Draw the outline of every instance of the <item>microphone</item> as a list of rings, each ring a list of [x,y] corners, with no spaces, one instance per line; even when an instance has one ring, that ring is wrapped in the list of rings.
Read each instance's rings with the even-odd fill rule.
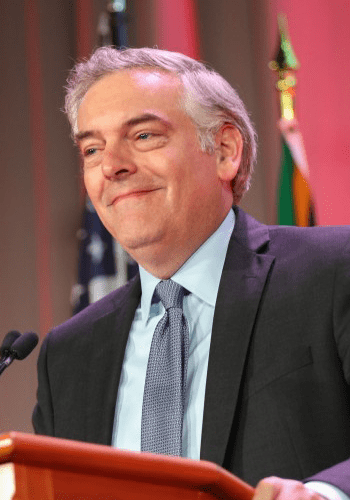
[[[11,331],[9,332],[8,332],[3,341],[0,350],[1,357],[0,361],[3,361],[4,358],[8,356],[10,348],[15,341],[16,340],[21,336],[19,332],[17,331]]]
[[[16,359],[22,360],[28,356],[37,345],[39,339],[37,334],[33,332],[28,332],[19,337],[12,345],[10,350],[11,354]]]
[[[6,368],[16,359],[22,360],[29,355],[36,346],[38,342],[38,335],[33,332],[28,332],[21,336],[13,335],[7,335],[5,341],[8,337],[10,342],[14,336],[16,338],[7,350],[7,354],[5,354],[4,358],[0,363],[0,376]],[[11,333],[19,333],[17,332],[8,332]]]

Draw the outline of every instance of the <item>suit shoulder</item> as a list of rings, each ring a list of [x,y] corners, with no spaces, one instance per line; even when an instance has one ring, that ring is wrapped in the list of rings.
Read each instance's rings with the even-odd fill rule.
[[[92,328],[92,325],[96,322],[118,310],[126,306],[131,295],[138,295],[139,283],[139,277],[137,276],[125,285],[113,291],[98,301],[90,305],[63,323],[53,328],[49,335],[52,340],[59,341],[65,338],[79,336]]]
[[[236,215],[236,221],[234,231],[232,237],[242,245],[254,251],[265,252],[289,254],[290,252],[297,253],[308,253],[318,255],[341,255],[344,250],[344,255],[348,255],[350,251],[350,226],[326,226],[304,227],[272,225],[266,225],[254,219],[238,207],[234,207]]]
[[[277,244],[282,245],[287,249],[288,247],[297,248],[301,247],[305,251],[313,251],[314,254],[326,254],[330,255],[339,254],[350,248],[350,226],[328,226],[306,227],[284,226],[268,226],[271,242],[271,248]]]

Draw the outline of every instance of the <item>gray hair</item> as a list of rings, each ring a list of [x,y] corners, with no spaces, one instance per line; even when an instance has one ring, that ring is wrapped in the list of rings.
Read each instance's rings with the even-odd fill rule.
[[[202,150],[211,154],[215,151],[215,136],[224,123],[232,123],[240,132],[243,139],[243,149],[242,160],[237,174],[232,183],[234,203],[238,203],[249,187],[250,181],[256,158],[256,133],[243,103],[237,93],[224,78],[212,69],[191,58],[179,53],[150,48],[133,48],[118,50],[112,47],[103,47],[97,49],[89,59],[76,65],[71,71],[66,89],[65,109],[74,134],[78,132],[77,125],[78,110],[85,95],[91,86],[106,75],[122,69],[143,68],[155,68],[175,73],[182,83],[184,88],[184,94],[183,103],[185,110],[196,126],[199,140]]]

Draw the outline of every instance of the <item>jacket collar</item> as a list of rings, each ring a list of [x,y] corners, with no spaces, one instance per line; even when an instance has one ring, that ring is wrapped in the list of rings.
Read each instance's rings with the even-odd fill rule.
[[[233,433],[232,428],[235,415],[238,409],[238,399],[251,337],[256,320],[262,295],[274,258],[268,254],[269,234],[268,227],[258,222],[240,209],[235,208],[236,218],[236,224],[229,245],[220,283],[214,318],[209,360],[204,411],[201,450],[201,458],[224,465],[227,447],[231,444]]]

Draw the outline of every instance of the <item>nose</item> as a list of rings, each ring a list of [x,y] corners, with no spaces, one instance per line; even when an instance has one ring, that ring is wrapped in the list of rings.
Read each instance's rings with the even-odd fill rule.
[[[124,147],[120,145],[112,145],[105,148],[102,164],[102,170],[105,177],[111,180],[121,180],[126,177],[136,172],[137,168],[131,156],[130,152],[127,147]]]

